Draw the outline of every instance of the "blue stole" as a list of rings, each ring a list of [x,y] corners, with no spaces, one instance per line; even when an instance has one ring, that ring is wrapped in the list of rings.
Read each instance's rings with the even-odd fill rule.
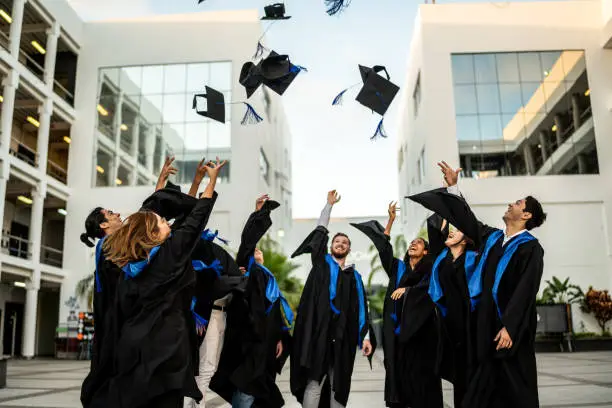
[[[130,262],[121,268],[126,275],[126,279],[133,278],[137,277],[149,264],[152,259],[157,253],[159,250],[160,246],[156,246],[151,249],[147,257],[149,258],[138,261],[134,261]]]
[[[283,327],[283,331],[289,331],[293,323],[293,312],[288,302],[281,292],[277,282],[272,272],[262,264],[256,263],[254,257],[249,258],[248,271],[245,276],[249,276],[250,274],[251,267],[256,264],[268,277],[266,289],[266,298],[270,303],[265,313],[268,315],[278,300],[280,302],[281,308],[284,316],[285,324]]]
[[[104,242],[107,236],[105,236],[99,240],[96,246],[95,253],[95,286],[98,293],[102,292],[102,286],[100,281],[98,267],[100,263],[104,260],[104,256],[102,248]]]
[[[330,282],[329,286],[330,306],[334,314],[338,315],[341,312],[334,306],[333,302],[336,297],[338,276],[340,271],[340,267],[330,254],[326,254],[325,258],[330,270]],[[363,282],[361,276],[356,269],[353,269],[356,283],[356,287],[359,301],[359,347],[362,347],[361,333],[364,329],[366,324],[365,301],[365,294]]]
[[[398,263],[396,276],[395,289],[398,289],[402,278],[405,273],[406,269],[406,265],[404,261],[398,259]],[[393,321],[395,326],[394,333],[399,336],[401,330],[401,326],[399,323],[397,315],[397,300],[394,300],[394,309],[391,314],[391,318]]]
[[[212,242],[216,239],[228,246],[229,242],[229,241],[218,236],[219,234],[218,230],[213,233],[210,229],[205,229],[201,234],[201,239],[211,242]]]
[[[219,259],[215,259],[210,265],[205,264],[203,261],[199,260],[192,260],[192,265],[195,271],[209,270],[213,270],[219,278],[222,275],[223,267]]]
[[[535,239],[535,237],[526,231],[509,241],[503,248],[503,254],[498,263],[496,268],[494,284],[492,290],[493,298],[495,302],[499,318],[502,314],[498,304],[498,297],[497,297],[499,285],[507,267],[512,257],[520,245]],[[488,238],[481,258],[469,282],[468,287],[472,304],[472,310],[478,304],[480,296],[482,292],[482,274],[489,254],[491,249],[499,240],[503,238],[504,233],[500,230],[495,230]]]
[[[440,302],[441,298],[445,295],[439,281],[439,268],[441,263],[446,257],[450,249],[445,248],[436,259],[433,265],[428,292],[429,296],[439,309],[443,317],[447,315],[447,307]],[[467,281],[469,281],[476,268],[476,263],[477,253],[474,251],[465,251],[464,268]]]

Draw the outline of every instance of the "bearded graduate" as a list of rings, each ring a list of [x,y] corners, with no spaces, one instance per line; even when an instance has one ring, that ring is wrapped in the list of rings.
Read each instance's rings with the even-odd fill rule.
[[[283,397],[275,381],[289,352],[290,335],[289,331],[292,325],[293,313],[282,293],[272,272],[265,266],[263,252],[255,246],[272,225],[270,213],[280,205],[265,195],[256,199],[256,208],[249,218],[244,228],[236,260],[238,264],[248,278],[248,282],[244,296],[233,300],[228,313],[228,326],[225,337],[225,343],[218,369],[211,382],[210,388],[231,404],[233,408],[247,408],[254,407],[279,408],[284,405]]]
[[[305,408],[330,407],[336,408],[346,406],[349,395],[352,375],[357,347],[361,348],[365,356],[371,357],[375,348],[375,339],[369,325],[367,298],[361,276],[352,265],[346,265],[346,259],[350,251],[350,240],[345,234],[339,233],[332,238],[331,253],[327,252],[328,236],[328,225],[332,208],[341,198],[334,189],[328,193],[326,205],[322,212],[317,227],[295,251],[293,257],[309,252],[311,256],[312,268],[307,278],[298,309],[293,337],[294,341],[291,357],[291,375],[290,380],[291,392]]]
[[[397,211],[396,204],[390,203],[388,210],[389,218],[385,229],[376,221],[370,221],[358,224],[351,224],[369,237],[377,248],[383,268],[389,277],[389,281],[383,309],[383,336],[384,362],[386,371],[385,384],[385,400],[388,407],[398,408],[409,407],[442,407],[441,383],[436,371],[436,361],[438,349],[438,338],[436,318],[433,304],[427,295],[427,290],[432,266],[429,243],[420,237],[412,241],[403,259],[394,258],[390,237]]]
[[[98,392],[105,393],[104,389],[113,374],[114,338],[113,316],[118,279],[122,275],[121,268],[114,263],[106,259],[102,250],[102,246],[106,238],[123,226],[120,214],[109,209],[98,207],[89,214],[85,221],[85,233],[81,234],[80,239],[87,247],[94,248],[93,240],[98,239],[95,249],[95,262],[93,304],[94,328],[94,337],[90,370],[82,385],[81,392],[81,401],[84,408],[93,407],[92,402]],[[176,174],[177,170],[173,165],[174,157],[167,157],[160,173],[156,187],[156,191],[163,189],[171,174]]]
[[[464,399],[463,406],[472,408],[499,407],[521,407],[530,408],[539,406],[535,352],[535,335],[537,323],[536,299],[543,271],[543,249],[536,238],[529,231],[542,225],[546,217],[541,205],[534,197],[528,196],[509,204],[502,218],[505,224],[505,231],[478,223],[482,239],[478,263],[469,283],[471,300],[477,304],[475,340],[477,367]],[[445,162],[440,162],[440,167],[452,194],[460,195],[457,185],[460,169],[454,170]]]
[[[110,381],[107,406],[122,408],[154,407],[159,408],[179,408],[183,402],[183,396],[188,395],[197,400],[201,398],[193,377],[193,357],[191,353],[191,338],[194,328],[188,312],[195,278],[191,262],[192,253],[208,220],[216,198],[214,190],[219,171],[226,162],[206,164],[206,171],[211,180],[188,216],[172,233],[166,220],[151,211],[141,211],[128,217],[121,227],[104,242],[103,249],[107,258],[121,267],[125,278],[119,281],[117,318],[118,334],[115,356],[116,372]]]
[[[441,320],[441,329],[442,353],[440,363],[440,376],[453,384],[454,398],[454,406],[461,407],[473,366],[474,354],[471,345],[471,333],[474,322],[468,286],[468,282],[476,267],[477,253],[474,249],[478,247],[480,240],[475,217],[462,197],[448,193],[445,187],[407,197],[435,213],[430,219],[432,227],[428,231],[432,255],[434,260],[428,293],[435,304]],[[463,233],[458,226],[465,230],[470,237]],[[463,216],[455,217],[456,212]]]

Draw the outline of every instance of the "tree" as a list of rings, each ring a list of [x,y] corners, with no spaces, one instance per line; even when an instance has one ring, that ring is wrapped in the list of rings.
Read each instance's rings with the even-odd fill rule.
[[[584,312],[593,314],[602,331],[602,336],[609,336],[610,334],[606,329],[607,322],[612,321],[612,299],[608,291],[609,290],[598,291],[590,287],[585,296],[582,308],[583,313]]]
[[[263,252],[265,265],[274,275],[280,289],[295,313],[297,309],[303,288],[303,284],[299,278],[292,276],[294,271],[298,268],[298,265],[292,263],[285,254],[283,254],[278,243],[267,235],[259,242],[258,248]]]
[[[553,276],[551,280],[546,281],[547,285],[543,292],[541,297],[537,300],[539,304],[559,304],[582,303],[585,295],[580,287],[569,283],[569,276],[563,281]]]

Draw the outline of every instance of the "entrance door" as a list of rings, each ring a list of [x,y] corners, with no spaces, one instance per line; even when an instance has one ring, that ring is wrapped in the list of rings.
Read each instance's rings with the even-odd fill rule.
[[[23,319],[24,313],[24,305],[19,303],[12,303],[8,302],[5,304],[4,327],[3,350],[5,355],[17,356],[21,356],[22,352]]]

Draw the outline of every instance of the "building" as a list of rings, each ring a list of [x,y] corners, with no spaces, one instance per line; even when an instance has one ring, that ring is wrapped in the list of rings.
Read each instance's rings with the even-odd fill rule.
[[[501,217],[508,203],[530,194],[539,198],[548,214],[548,221],[533,233],[539,237],[546,252],[543,282],[553,276],[568,278],[586,290],[590,285],[604,290],[612,285],[612,216],[612,139],[608,136],[612,128],[612,81],[612,1],[584,1],[421,5],[412,40],[401,115],[402,119],[398,153],[398,166],[401,196],[440,186],[443,180],[435,162],[444,160],[464,170],[459,187],[480,218],[491,225],[502,225]],[[404,198],[402,220],[406,236],[415,236],[427,214],[425,210]],[[575,310],[575,328],[584,318]],[[586,327],[597,328],[592,320],[584,319]]]
[[[220,196],[209,224],[232,242],[236,250],[242,228],[259,194],[265,193],[284,204],[274,215],[273,236],[282,236],[291,230],[291,139],[279,96],[261,88],[248,101],[265,120],[255,126],[240,126],[246,94],[238,82],[241,65],[250,59],[262,32],[257,10],[190,14],[84,23],[65,1],[0,0],[0,61],[1,89],[0,188],[3,222],[0,258],[1,267],[0,304],[1,314],[0,337],[4,354],[29,356],[53,354],[55,327],[67,319],[76,283],[94,271],[93,252],[79,241],[85,217],[96,206],[108,207],[125,215],[137,210],[145,197],[151,193],[166,154],[174,154],[180,173],[172,180],[188,189],[197,163],[204,157],[229,160],[217,188]],[[224,92],[227,104],[225,125],[194,114],[191,104],[194,93],[203,93],[205,84]],[[79,300],[81,310],[86,310],[86,301]]]

